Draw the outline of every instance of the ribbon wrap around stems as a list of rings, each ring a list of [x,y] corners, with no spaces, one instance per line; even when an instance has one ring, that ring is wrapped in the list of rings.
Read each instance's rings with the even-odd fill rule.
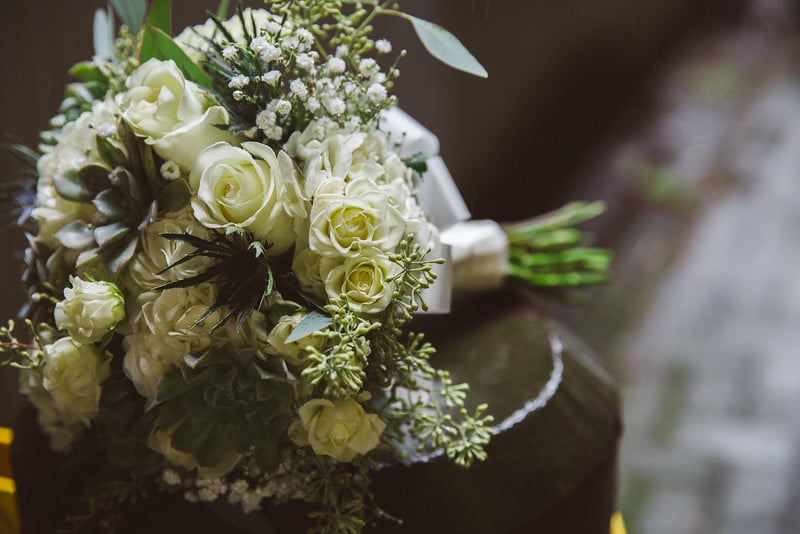
[[[439,142],[436,136],[412,117],[397,107],[385,111],[382,117],[381,126],[388,134],[392,143],[398,146],[400,155],[405,158],[420,154],[424,156],[427,168],[415,192],[427,217],[440,230],[440,247],[431,252],[430,257],[443,257],[447,263],[435,267],[434,271],[437,275],[437,282],[422,294],[428,306],[427,313],[449,313],[451,305],[451,295],[453,290],[480,290],[497,288],[502,284],[508,271],[508,240],[505,232],[499,224],[490,220],[471,221],[469,210],[453,178],[443,160],[438,154]]]

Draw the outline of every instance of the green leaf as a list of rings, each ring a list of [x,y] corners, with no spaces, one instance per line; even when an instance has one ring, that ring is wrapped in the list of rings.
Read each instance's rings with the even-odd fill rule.
[[[98,194],[92,201],[98,212],[109,220],[121,220],[129,211],[125,198],[119,190],[113,189],[107,189]]]
[[[169,35],[162,30],[152,26],[148,26],[145,31],[145,36],[143,40],[141,61],[143,62],[151,58],[174,61],[185,77],[201,86],[209,87],[213,84],[208,74],[204,71],[188,57],[178,44],[173,41]],[[145,43],[147,43],[147,51],[145,54]]]
[[[114,37],[113,20],[110,12],[103,9],[99,9],[95,12],[93,26],[93,42],[95,55],[107,58],[114,58]]]
[[[53,176],[53,181],[55,188],[59,195],[65,199],[77,202],[88,202],[94,197],[94,193],[83,181],[80,174],[74,170],[69,170]]]
[[[92,245],[95,243],[94,233],[87,223],[77,220],[69,223],[60,229],[54,236],[64,247],[72,249],[82,249]]]
[[[73,65],[69,71],[70,75],[84,82],[89,82],[91,81],[105,83],[107,82],[107,77],[102,72],[97,65],[90,61],[84,61]]]
[[[217,17],[223,20],[228,17],[229,9],[229,0],[221,0],[220,4],[217,10]]]
[[[141,28],[145,18],[147,7],[147,0],[110,0],[113,6],[123,23],[128,26],[131,31],[134,35],[138,33]]]
[[[106,164],[112,169],[116,167],[123,166],[127,163],[127,158],[123,151],[117,147],[106,138],[100,135],[96,135],[96,142],[99,154]]]
[[[170,182],[160,190],[157,200],[159,208],[167,212],[172,212],[177,211],[187,205],[191,197],[191,193],[186,183],[181,180],[176,180]]]
[[[312,311],[302,319],[287,338],[285,342],[290,343],[303,338],[326,327],[332,323],[331,317],[315,311]]]
[[[94,231],[94,237],[97,243],[101,248],[105,248],[110,244],[126,236],[131,231],[128,227],[120,223],[115,223],[98,227]]]
[[[405,165],[410,168],[421,174],[427,173],[427,161],[425,156],[422,152],[418,152],[409,157],[402,160]]]
[[[171,439],[172,446],[176,449],[183,452],[193,453],[202,447],[208,434],[212,431],[213,426],[209,424],[194,424],[191,418],[187,418],[177,428],[173,433]]]
[[[458,70],[483,78],[489,77],[487,71],[454,35],[438,25],[407,14],[403,14],[411,23],[422,43],[429,53],[444,63]]]
[[[113,274],[118,275],[120,274],[122,270],[133,257],[136,251],[138,243],[138,239],[130,239],[123,242],[124,246],[112,255],[110,257],[107,263],[107,267]]]
[[[154,0],[153,4],[147,19],[147,23],[140,48],[140,63],[143,63],[152,58],[164,59],[166,58],[159,58],[157,54],[159,49],[155,34],[151,29],[159,29],[168,35],[171,35],[171,4],[170,0]]]

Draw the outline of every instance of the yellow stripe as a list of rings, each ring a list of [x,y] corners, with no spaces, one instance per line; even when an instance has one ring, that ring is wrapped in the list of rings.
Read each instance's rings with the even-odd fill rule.
[[[11,534],[20,534],[20,528],[15,495],[15,482],[10,478],[4,477],[0,477],[0,532]]]
[[[13,440],[13,432],[10,428],[0,427],[0,477],[5,477],[12,478],[10,456],[10,447]]]
[[[611,519],[610,534],[627,534],[626,528],[624,523],[622,514],[620,512],[616,512]]]

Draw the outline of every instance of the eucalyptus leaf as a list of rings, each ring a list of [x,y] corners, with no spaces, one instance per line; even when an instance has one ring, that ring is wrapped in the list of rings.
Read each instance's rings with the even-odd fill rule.
[[[83,221],[77,220],[69,223],[60,229],[54,236],[64,247],[72,249],[82,249],[95,244],[94,233],[87,223]]]
[[[332,323],[331,317],[315,311],[312,311],[301,320],[286,339],[285,343],[291,343],[323,329]]]
[[[187,79],[192,81],[203,87],[209,87],[213,84],[208,74],[204,71],[188,57],[181,47],[176,43],[172,39],[168,34],[159,28],[148,25],[146,28],[142,46],[142,56],[141,61],[143,62],[151,58],[174,61]],[[147,48],[145,53],[145,43],[147,43]]]
[[[93,24],[93,42],[95,55],[106,58],[114,58],[114,37],[113,18],[111,13],[103,9],[99,9],[95,12]]]
[[[402,15],[410,21],[420,40],[429,53],[444,63],[458,70],[483,78],[489,77],[487,71],[457,38],[453,34],[436,24],[407,14]]]
[[[141,28],[145,18],[147,7],[147,0],[110,0],[113,6],[123,23],[128,26],[131,31],[134,35],[138,33]]]

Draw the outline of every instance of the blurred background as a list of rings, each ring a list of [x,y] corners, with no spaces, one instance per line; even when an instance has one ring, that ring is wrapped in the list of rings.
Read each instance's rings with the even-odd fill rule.
[[[408,48],[397,90],[402,107],[440,136],[441,152],[475,217],[512,221],[550,211],[571,200],[605,200],[608,213],[591,225],[599,243],[615,250],[614,282],[590,292],[581,308],[544,302],[545,308],[580,334],[621,382],[626,425],[621,458],[620,501],[630,532],[649,534],[763,533],[786,534],[800,532],[800,373],[800,283],[795,273],[800,257],[800,53],[797,3],[786,0],[440,0],[403,3],[403,9],[455,32],[490,72],[486,81],[445,68],[423,51],[407,24],[396,20],[378,21],[397,49]],[[106,3],[95,0],[3,2],[5,25],[1,38],[0,130],[33,147],[61,100],[69,66],[90,56],[92,12]],[[13,317],[22,302],[20,251],[25,241],[17,230],[2,231],[0,317]],[[13,371],[0,368],[0,425],[9,425],[20,404]],[[200,22],[203,9],[216,9],[216,0],[174,0],[174,28]],[[17,166],[11,155],[0,153],[3,180],[13,180]]]

